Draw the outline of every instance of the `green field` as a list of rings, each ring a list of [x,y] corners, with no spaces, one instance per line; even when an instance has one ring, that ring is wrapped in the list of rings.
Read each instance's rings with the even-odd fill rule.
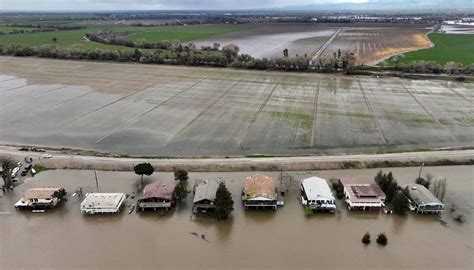
[[[133,34],[127,37],[128,40],[136,41],[137,40],[144,40],[148,42],[157,42],[166,40],[169,41],[177,41],[181,42],[190,41],[211,36],[224,34],[227,33],[241,31],[247,28],[246,26],[238,25],[191,25],[187,26],[170,26],[148,27],[143,31]],[[141,30],[144,28],[142,27],[129,27],[128,31]]]
[[[30,32],[28,31],[30,31],[34,29],[35,28],[29,28],[21,27],[23,28],[16,27],[12,27],[8,26],[0,25],[0,32],[7,34],[8,33],[13,32],[14,29],[22,30]]]
[[[435,44],[435,47],[408,53],[405,54],[405,57],[402,62],[407,64],[416,61],[424,60],[425,61],[434,61],[442,65],[444,65],[449,62],[455,62],[466,66],[474,63],[474,35],[466,34],[444,34],[434,33],[429,35],[430,40]]]
[[[205,37],[243,30],[247,26],[225,25],[203,25],[181,26],[159,26],[147,27],[111,25],[96,25],[89,26],[85,29],[34,33],[29,33],[10,35],[0,35],[0,44],[6,45],[11,44],[17,44],[27,46],[39,46],[47,44],[54,44],[52,40],[54,36],[58,39],[56,44],[66,47],[77,45],[92,49],[96,48],[105,49],[129,49],[125,47],[103,44],[87,41],[84,37],[86,33],[91,33],[105,29],[109,29],[115,32],[134,32],[127,38],[131,40],[145,40],[151,42],[155,42],[164,40],[173,41],[178,41],[183,42]],[[0,29],[4,28],[7,29],[7,26],[0,26]]]

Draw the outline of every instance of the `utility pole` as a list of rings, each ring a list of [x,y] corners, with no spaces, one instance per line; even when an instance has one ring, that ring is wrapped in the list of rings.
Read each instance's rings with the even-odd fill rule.
[[[422,170],[424,165],[424,163],[421,163],[420,170],[419,171],[419,175],[417,179],[420,179],[421,177]]]
[[[94,170],[95,176],[96,185],[97,189],[97,193],[99,191],[99,187],[97,174],[97,170]]]

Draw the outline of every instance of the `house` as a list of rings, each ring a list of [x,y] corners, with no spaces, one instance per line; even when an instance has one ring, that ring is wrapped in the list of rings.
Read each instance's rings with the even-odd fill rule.
[[[215,211],[215,202],[216,194],[219,184],[216,180],[201,180],[194,186],[193,211],[195,213],[200,212]]]
[[[363,184],[355,183],[355,179],[348,177],[344,177],[340,179],[340,183],[343,187],[344,197],[345,195],[345,201],[349,210],[375,211],[379,211],[384,205],[386,195],[377,184]]]
[[[156,211],[159,210],[168,210],[174,205],[173,194],[175,189],[175,185],[174,181],[168,180],[159,180],[159,181],[146,185],[141,196],[137,199],[137,210],[141,211],[150,210]]]
[[[302,180],[300,188],[301,194],[301,200],[302,204],[309,207],[314,211],[325,211],[329,212],[334,213],[336,209],[335,199],[326,180],[321,178],[315,177],[311,177]]]
[[[58,203],[61,200],[55,196],[55,192],[59,192],[62,188],[33,188],[26,191],[19,201],[13,206],[18,209],[47,209],[54,208]]]
[[[116,213],[120,212],[124,202],[125,198],[125,193],[86,193],[85,198],[80,205],[81,212],[85,214],[108,213]]]
[[[258,209],[271,209],[276,210],[278,205],[277,196],[277,192],[273,178],[265,175],[257,174],[253,176],[250,176],[245,179],[242,194],[242,201],[245,209],[253,208]]]
[[[413,210],[421,214],[438,214],[444,212],[445,205],[430,192],[425,186],[417,184],[409,184],[407,185],[411,203]]]

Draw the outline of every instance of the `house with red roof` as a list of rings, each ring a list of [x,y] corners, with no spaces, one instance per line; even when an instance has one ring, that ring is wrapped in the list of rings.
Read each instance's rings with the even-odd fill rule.
[[[170,180],[159,180],[159,181],[146,185],[141,196],[137,199],[137,210],[140,211],[151,210],[155,211],[160,210],[168,210],[174,205],[173,194],[175,189],[175,185],[174,181]]]
[[[386,195],[377,184],[365,184],[357,183],[354,178],[348,177],[344,177],[340,179],[340,183],[343,187],[344,197],[345,195],[345,201],[349,210],[372,211],[379,211],[384,205]]]

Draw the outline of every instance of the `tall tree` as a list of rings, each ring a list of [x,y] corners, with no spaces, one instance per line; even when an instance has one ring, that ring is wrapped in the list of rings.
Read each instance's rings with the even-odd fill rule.
[[[187,182],[187,181],[189,178],[187,170],[179,169],[174,172],[174,177],[176,181],[183,182]]]
[[[154,170],[153,166],[149,163],[139,163],[141,164],[137,164],[134,168],[134,170],[137,175],[141,175],[141,183],[143,183],[143,175],[151,176],[149,175],[153,174]]]
[[[2,170],[1,175],[3,179],[4,183],[3,187],[7,189],[10,189],[13,185],[12,176],[11,178],[12,171],[16,164],[15,163],[12,159],[6,158],[0,160],[0,163],[2,167]]]
[[[215,204],[216,208],[215,215],[218,220],[225,219],[230,215],[234,208],[233,207],[234,202],[232,198],[232,195],[223,182],[221,182],[217,190],[215,200]]]

